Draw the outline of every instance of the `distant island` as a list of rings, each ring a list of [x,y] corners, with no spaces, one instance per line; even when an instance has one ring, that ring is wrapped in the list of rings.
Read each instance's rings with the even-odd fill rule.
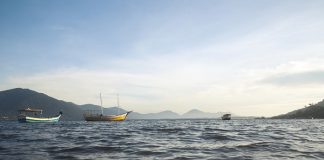
[[[74,121],[83,120],[83,113],[87,110],[101,110],[100,106],[91,104],[79,105],[75,104],[71,102],[67,102],[53,98],[43,93],[41,93],[28,89],[16,88],[11,90],[0,91],[0,108],[1,110],[0,115],[0,119],[10,119],[12,120],[16,118],[17,110],[22,109],[28,107],[33,107],[44,110],[44,116],[56,114],[60,111],[64,112],[63,113],[62,120]],[[219,118],[227,112],[223,112],[213,113],[205,112],[195,109],[193,109],[181,115],[172,111],[164,111],[157,113],[149,113],[145,114],[136,112],[132,112],[128,117],[128,119],[194,119]],[[103,110],[104,114],[113,114],[127,112],[123,108],[111,107]]]

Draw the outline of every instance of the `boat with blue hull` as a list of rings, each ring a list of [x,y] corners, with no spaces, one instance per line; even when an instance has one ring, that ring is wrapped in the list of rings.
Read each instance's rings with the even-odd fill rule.
[[[18,117],[18,121],[24,123],[44,122],[58,122],[61,116],[62,116],[62,112],[59,112],[59,114],[55,116],[51,117],[42,117],[42,113],[43,111],[39,109],[35,109],[27,108],[28,109],[23,109],[18,111],[19,113]]]

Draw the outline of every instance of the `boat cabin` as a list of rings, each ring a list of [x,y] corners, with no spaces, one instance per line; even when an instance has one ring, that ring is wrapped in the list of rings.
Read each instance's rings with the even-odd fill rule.
[[[41,116],[43,112],[43,110],[39,109],[25,108],[27,109],[22,109],[18,110],[19,117],[20,116],[30,116],[37,117],[41,117]]]

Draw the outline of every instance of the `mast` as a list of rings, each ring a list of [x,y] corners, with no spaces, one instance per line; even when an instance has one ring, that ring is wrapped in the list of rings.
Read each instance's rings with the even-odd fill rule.
[[[117,94],[117,105],[118,109],[117,112],[117,116],[119,113],[119,94]]]
[[[103,110],[102,101],[102,97],[100,92],[100,99],[101,111],[102,116],[103,114]]]

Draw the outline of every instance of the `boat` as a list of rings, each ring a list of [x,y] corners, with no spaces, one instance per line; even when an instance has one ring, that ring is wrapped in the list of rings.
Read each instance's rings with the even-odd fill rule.
[[[115,115],[111,115],[95,114],[84,114],[84,117],[86,121],[123,121],[127,118],[128,114],[132,111],[127,112],[122,114]]]
[[[231,114],[225,114],[220,118],[223,120],[231,120]]]
[[[25,108],[27,109],[24,109],[18,110],[19,113],[18,117],[18,121],[21,122],[54,122],[58,122],[62,114],[61,110],[59,113],[59,114],[53,117],[44,117],[42,116],[43,110],[39,109]]]
[[[124,121],[127,117],[132,111],[129,111],[125,113],[121,114],[117,113],[116,115],[105,115],[103,114],[103,110],[101,94],[100,95],[101,112],[101,114],[97,113],[92,113],[94,112],[89,111],[83,114],[85,120],[88,121]],[[119,109],[119,97],[117,94],[117,105]]]

